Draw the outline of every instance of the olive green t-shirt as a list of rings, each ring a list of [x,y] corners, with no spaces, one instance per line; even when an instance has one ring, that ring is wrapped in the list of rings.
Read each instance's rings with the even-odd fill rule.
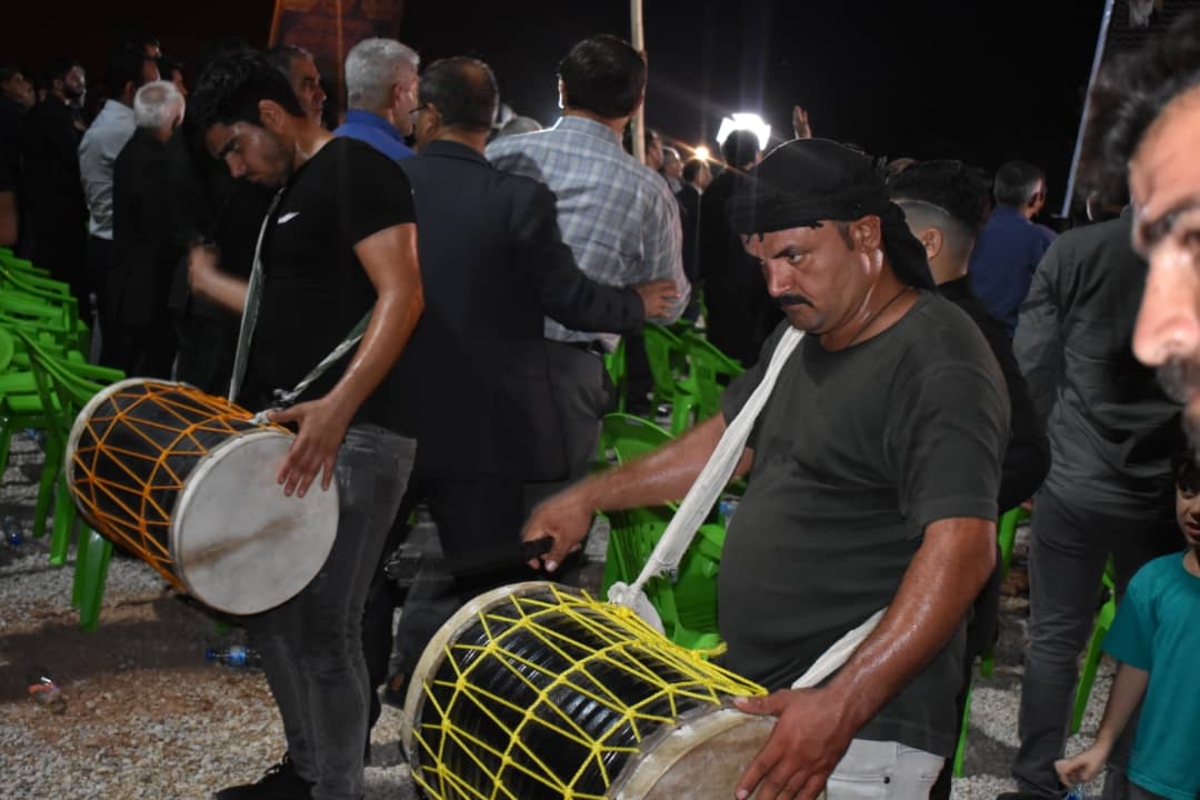
[[[840,352],[826,352],[815,336],[806,337],[790,356],[748,440],[755,458],[746,493],[729,526],[719,576],[719,628],[729,648],[723,664],[773,690],[791,685],[836,639],[891,602],[923,538],[924,527],[937,520],[962,517],[995,520],[1001,461],[1009,433],[1009,405],[1001,373],[978,327],[960,310],[939,296],[923,292],[909,312],[885,332]],[[961,631],[859,734],[860,738],[898,742],[946,757],[954,748],[954,697],[961,685],[963,636]],[[732,384],[721,398],[725,420],[731,422],[761,378],[784,328],[780,326],[766,343],[757,366]]]

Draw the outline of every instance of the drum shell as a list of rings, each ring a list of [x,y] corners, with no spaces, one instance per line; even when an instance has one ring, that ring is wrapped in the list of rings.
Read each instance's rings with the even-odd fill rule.
[[[629,757],[602,796],[622,800],[674,800],[680,797],[707,798],[731,798],[739,777],[765,743],[774,725],[774,718],[744,714],[731,706],[727,695],[722,700],[697,706],[666,722],[639,743],[637,754]],[[410,679],[402,725],[402,743],[415,776],[429,797],[447,800],[477,796],[455,791],[440,793],[421,781],[422,772],[441,768],[430,756],[430,749],[415,728],[424,725],[427,704],[433,704],[435,720],[441,708],[452,709],[456,704],[436,700],[426,684],[442,670],[452,648],[468,630],[472,630],[490,611],[515,597],[544,591],[551,585],[540,581],[507,586],[480,596],[459,611],[440,630],[425,651]],[[492,796],[493,786],[470,785],[479,796]],[[758,694],[764,690],[745,681],[743,694]],[[646,627],[644,631],[668,647],[676,647]],[[509,797],[513,787],[504,787],[495,797]],[[573,679],[564,675],[560,682],[570,684]],[[581,790],[579,795],[594,796]]]
[[[66,450],[66,474],[75,502],[89,524],[148,563],[169,581],[216,609],[236,614],[258,613],[285,601],[306,586],[325,561],[336,533],[338,491],[314,489],[303,498],[286,498],[274,478],[294,436],[278,426],[255,424],[249,412],[184,384],[130,378],[106,388],[88,403],[76,419]]]

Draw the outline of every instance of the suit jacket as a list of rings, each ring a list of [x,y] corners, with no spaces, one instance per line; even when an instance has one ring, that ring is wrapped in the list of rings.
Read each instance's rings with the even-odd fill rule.
[[[554,480],[565,476],[567,468],[564,437],[550,384],[547,348],[569,346],[545,341],[542,320],[547,315],[571,329],[625,333],[640,330],[644,312],[636,290],[600,285],[581,273],[559,232],[555,196],[543,183],[497,170],[478,152],[454,142],[436,141],[425,146],[417,157],[399,162],[411,181],[416,201],[420,266],[424,285],[425,311],[396,367],[408,388],[401,400],[402,430],[419,440],[415,472],[427,476],[495,474],[525,480]]]
[[[198,187],[187,171],[181,169],[170,144],[161,142],[147,129],[138,129],[114,162],[113,203],[114,260],[107,279],[108,296],[112,298],[111,314],[114,321],[125,327],[147,328],[169,324],[168,295],[187,244],[198,232],[199,196]]]
[[[683,268],[688,279],[695,286],[698,280],[698,243],[701,194],[692,184],[685,184],[675,195],[680,207],[680,215],[682,231],[682,252]]]

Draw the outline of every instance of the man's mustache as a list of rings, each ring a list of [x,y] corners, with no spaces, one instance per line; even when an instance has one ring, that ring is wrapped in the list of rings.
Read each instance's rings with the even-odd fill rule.
[[[799,295],[794,295],[786,294],[776,298],[776,302],[780,308],[797,305],[814,305],[806,298]]]
[[[1194,387],[1200,387],[1200,364],[1195,363],[1181,358],[1173,358],[1157,370],[1158,382],[1169,397],[1179,403],[1186,403],[1188,399],[1188,389]]]

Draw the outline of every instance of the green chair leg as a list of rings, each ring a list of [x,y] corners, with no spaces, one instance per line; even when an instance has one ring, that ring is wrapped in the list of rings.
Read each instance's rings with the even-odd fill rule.
[[[112,550],[112,542],[89,528],[81,534],[78,548],[74,590],[75,605],[80,609],[80,627],[85,630],[94,630],[98,623]]]
[[[973,679],[971,684],[967,687],[960,733],[953,760],[953,777],[963,777],[963,762],[969,725]]]
[[[55,490],[61,470],[62,452],[63,445],[58,435],[47,436],[44,452],[44,460],[38,495],[36,502],[32,534],[33,538],[40,538],[45,535],[47,519],[51,505],[55,501],[57,494]]]
[[[60,476],[54,498],[54,518],[50,546],[50,564],[61,567],[67,563],[70,544],[73,538],[77,513],[69,490],[66,484],[66,476]]]
[[[1095,623],[1077,689],[1074,711],[1071,724],[1071,733],[1075,734],[1079,731],[1084,714],[1086,710],[1102,654],[1103,642],[1115,616],[1116,610],[1115,597],[1110,595],[1098,614]]]

